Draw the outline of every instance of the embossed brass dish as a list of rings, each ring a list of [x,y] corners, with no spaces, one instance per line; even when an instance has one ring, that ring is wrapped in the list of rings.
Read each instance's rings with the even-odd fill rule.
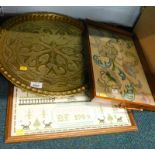
[[[15,85],[21,88],[37,93],[45,95],[65,95],[80,92],[85,90],[85,83],[86,85],[85,76],[84,47],[83,48],[82,34],[84,29],[82,23],[79,21],[66,16],[61,15],[52,13],[31,13],[29,14],[25,14],[8,20],[1,25],[0,40],[0,70],[3,75]]]

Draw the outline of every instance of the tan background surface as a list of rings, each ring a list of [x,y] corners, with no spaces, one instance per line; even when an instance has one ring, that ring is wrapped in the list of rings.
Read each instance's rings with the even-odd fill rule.
[[[148,60],[149,65],[151,70],[155,78],[155,7],[145,7],[143,10],[142,14],[135,27],[134,30],[137,35],[139,39],[145,55],[147,60]]]

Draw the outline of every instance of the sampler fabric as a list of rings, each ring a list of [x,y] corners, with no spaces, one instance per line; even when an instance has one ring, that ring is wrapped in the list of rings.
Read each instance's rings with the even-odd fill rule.
[[[131,38],[125,36],[119,35],[110,31],[98,29],[92,28],[94,27],[89,26],[89,35],[91,55],[92,64],[94,79],[96,96],[99,97],[130,101],[138,103],[155,104],[147,81],[144,72],[139,58],[133,41]]]
[[[131,126],[131,122],[128,114],[126,110],[117,108],[112,106],[106,107],[102,104],[94,104],[90,102],[85,102],[57,103],[52,102],[50,97],[39,98],[41,97],[36,98],[36,95],[21,90],[20,88],[14,87],[13,102],[12,125],[11,130],[11,136],[16,136],[36,134],[51,133],[63,132],[68,131],[73,131],[104,128],[117,127],[126,127]]]

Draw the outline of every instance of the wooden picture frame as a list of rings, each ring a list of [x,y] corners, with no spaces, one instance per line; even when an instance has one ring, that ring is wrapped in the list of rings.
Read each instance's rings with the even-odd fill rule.
[[[6,124],[5,142],[6,143],[24,142],[30,141],[45,140],[49,139],[64,138],[71,137],[88,136],[93,135],[106,134],[120,132],[136,131],[137,129],[137,127],[133,116],[131,112],[132,111],[128,112],[128,114],[131,122],[131,126],[117,127],[110,128],[94,129],[71,131],[58,133],[46,134],[37,134],[33,135],[19,136],[13,136],[11,135],[12,123],[13,105],[13,89],[14,87],[11,83],[10,86],[8,97],[8,100]]]
[[[101,97],[97,96],[95,91],[94,76],[92,66],[91,55],[91,51],[89,37],[88,27],[89,25],[97,29],[103,30],[107,30],[113,32],[117,34],[126,36],[130,38],[132,38],[133,41],[138,55],[144,71],[145,75],[151,91],[152,95],[155,101],[155,83],[153,79],[153,74],[152,74],[148,64],[145,57],[142,49],[138,39],[136,35],[132,32],[125,29],[107,24],[102,23],[87,19],[84,23],[85,23],[86,32],[87,42],[87,46],[89,53],[89,64],[90,68],[89,68],[91,73],[90,80],[91,78],[91,83],[93,83],[93,85],[91,89],[92,98],[95,97],[103,99]],[[149,104],[132,102],[125,100],[121,100],[113,98],[114,99],[106,97],[105,99],[108,100],[112,100],[114,101],[114,105],[116,105],[119,107],[120,107],[132,110],[140,110],[140,111],[144,110],[148,110],[155,111],[155,105]]]

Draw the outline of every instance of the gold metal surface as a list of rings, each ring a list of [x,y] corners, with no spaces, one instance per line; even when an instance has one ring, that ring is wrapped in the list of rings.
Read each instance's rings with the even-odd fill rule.
[[[0,70],[3,75],[15,85],[21,88],[37,93],[45,95],[66,95],[84,91],[86,82],[85,77],[84,51],[82,39],[83,27],[82,23],[79,21],[66,16],[61,15],[52,13],[29,13],[31,14],[26,14],[10,19],[1,25],[0,36]],[[41,84],[40,88],[31,85],[32,81]]]

